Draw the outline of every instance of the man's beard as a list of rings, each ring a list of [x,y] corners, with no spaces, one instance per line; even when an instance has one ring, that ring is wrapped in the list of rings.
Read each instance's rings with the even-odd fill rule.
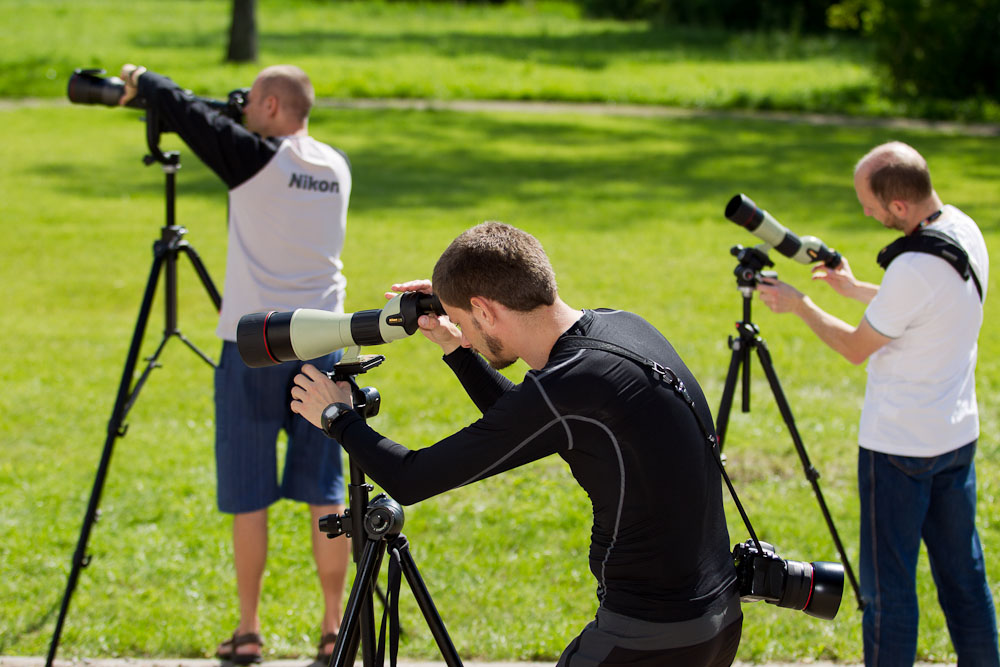
[[[503,347],[499,339],[484,332],[477,321],[473,320],[473,323],[482,337],[491,355],[484,354],[481,350],[477,350],[488,362],[490,366],[496,370],[502,370],[512,365],[517,361],[517,357],[509,358],[503,356]]]
[[[896,216],[890,212],[887,212],[887,219],[882,223],[885,227],[901,231],[904,231],[906,226],[906,221],[902,218]]]

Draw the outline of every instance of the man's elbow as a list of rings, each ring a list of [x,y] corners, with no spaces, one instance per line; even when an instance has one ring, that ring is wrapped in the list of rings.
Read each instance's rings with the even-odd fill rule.
[[[867,360],[870,354],[866,352],[848,349],[842,352],[842,354],[848,362],[855,366],[860,366]]]

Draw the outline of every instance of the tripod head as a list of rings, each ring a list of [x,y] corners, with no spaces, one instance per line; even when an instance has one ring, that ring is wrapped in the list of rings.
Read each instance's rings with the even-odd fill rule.
[[[773,271],[766,271],[763,267],[770,267],[774,265],[765,251],[760,248],[764,246],[752,247],[745,247],[741,245],[734,245],[729,252],[738,259],[739,263],[734,270],[738,287],[745,297],[749,296],[761,278],[777,278],[777,273]]]
[[[379,366],[385,359],[385,355],[360,355],[360,347],[349,347],[340,361],[336,363],[332,371],[327,373],[328,377],[335,382],[345,381],[351,385],[354,409],[366,419],[377,415],[380,409],[381,397],[376,387],[359,387],[355,379],[359,375]]]

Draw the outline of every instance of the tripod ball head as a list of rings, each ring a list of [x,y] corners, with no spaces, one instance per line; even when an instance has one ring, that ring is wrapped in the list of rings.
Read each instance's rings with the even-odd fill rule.
[[[399,504],[384,494],[379,494],[369,504],[364,520],[365,531],[370,539],[376,540],[397,535],[401,532],[404,522],[403,510]]]

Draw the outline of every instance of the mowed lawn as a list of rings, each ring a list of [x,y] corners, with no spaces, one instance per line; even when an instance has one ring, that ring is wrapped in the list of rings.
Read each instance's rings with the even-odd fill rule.
[[[439,253],[462,230],[485,219],[501,219],[535,233],[552,256],[563,297],[574,307],[619,307],[641,313],[674,342],[717,409],[730,356],[727,340],[743,313],[730,248],[758,240],[722,216],[728,198],[742,191],[797,233],[816,235],[849,257],[859,278],[879,281],[875,253],[895,236],[861,214],[850,183],[855,160],[875,143],[902,138],[927,155],[941,197],[977,218],[991,247],[1000,247],[999,139],[989,136],[858,124],[822,125],[740,117],[625,117],[603,114],[427,111],[323,107],[313,113],[312,133],[351,155],[355,181],[344,260],[350,311],[379,307],[391,282],[428,276]],[[139,112],[48,103],[0,108],[0,215],[8,231],[0,255],[6,359],[0,367],[0,655],[44,655],[51,637],[151,261],[164,219],[164,175],[158,166],[142,166],[147,142]],[[59,657],[207,656],[236,623],[229,520],[215,511],[211,368],[173,339],[130,412],[126,437],[117,440],[90,552],[64,631]],[[587,568],[590,503],[555,457],[407,508],[406,535],[428,586],[463,658],[553,660],[593,614],[595,583]],[[109,17],[103,4],[26,6],[6,2],[0,11],[35,12],[14,37],[37,62],[33,70],[4,65],[8,95],[61,96],[71,66],[141,61],[214,98],[249,82],[255,68],[219,65],[227,2],[182,5],[191,11],[157,15],[158,2],[138,3],[129,18],[112,21],[101,39],[94,17]],[[838,358],[793,317],[773,315],[753,299],[752,319],[760,326],[840,535],[857,567],[856,428],[865,372]],[[734,407],[727,435],[728,469],[760,535],[795,560],[837,560],[837,552],[756,359],[749,415]],[[362,378],[384,397],[376,428],[412,447],[425,447],[477,417],[433,346],[416,337],[371,350],[387,355],[385,364]],[[280,502],[272,511],[271,553],[262,610],[268,659],[311,655],[318,635],[319,601],[302,508]],[[832,623],[764,604],[748,605],[740,660],[861,660],[860,615],[849,587],[839,614]],[[997,468],[998,314],[988,299],[977,367],[982,426],[979,460],[979,521],[994,592],[1000,584]],[[225,187],[171,134],[160,145],[182,152],[177,182],[177,220],[221,287],[225,254]],[[302,2],[280,24],[276,5],[262,2],[262,42],[268,62],[293,60],[319,72],[317,88],[330,97],[343,87],[323,67],[334,39],[300,51],[294,35],[331,7]],[[197,345],[216,357],[215,314],[195,275],[182,258],[179,293],[180,328]],[[954,661],[925,560],[920,564],[921,660]],[[338,16],[347,25],[383,33],[423,12],[457,22],[461,12],[348,3]],[[848,321],[858,321],[863,309],[810,282],[808,268],[772,253],[778,274]],[[411,598],[403,592],[404,656],[433,659],[437,649]],[[527,30],[541,50],[553,40],[537,36],[541,21],[555,35],[559,14],[506,11],[510,31]],[[473,7],[451,33],[506,32],[494,14]],[[164,303],[157,297],[142,354],[151,355],[162,336]],[[726,501],[733,544],[747,537],[734,506]],[[366,75],[373,83],[392,80],[401,57]],[[514,72],[506,84],[489,72],[492,98],[526,78]],[[26,75],[48,66],[41,43],[55,53],[52,80]],[[587,65],[566,60],[551,78]],[[600,36],[618,29],[581,23]],[[437,38],[425,40],[427,51],[444,50]],[[519,381],[526,368],[518,364],[509,375]]]

